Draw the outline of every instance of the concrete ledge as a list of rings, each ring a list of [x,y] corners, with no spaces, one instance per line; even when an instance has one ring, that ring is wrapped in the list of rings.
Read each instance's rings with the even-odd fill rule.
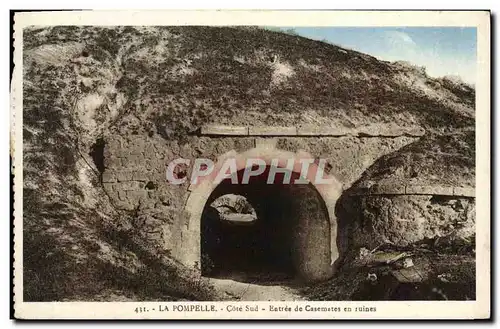
[[[295,127],[283,127],[263,126],[261,127],[250,127],[248,128],[249,130],[248,134],[251,136],[296,136],[297,134],[297,128]]]
[[[247,136],[248,134],[248,127],[238,126],[215,125],[206,125],[201,128],[201,134],[204,135],[215,135],[236,136]]]
[[[308,137],[340,137],[347,136],[370,137],[393,138],[405,136],[419,137],[425,134],[425,130],[420,127],[407,128],[397,127],[387,127],[367,126],[354,129],[343,127],[332,127],[305,125],[284,127],[286,126],[269,126],[251,127],[237,126],[215,125],[206,125],[201,128],[201,135],[218,136],[285,136]]]
[[[454,195],[453,192],[453,187],[433,186],[425,186],[411,185],[407,185],[406,188],[406,194],[415,194],[436,195]]]
[[[401,127],[393,123],[388,123],[384,125],[380,124],[370,124],[361,126],[356,129],[360,137],[395,137],[404,135],[404,128]]]
[[[406,187],[403,185],[391,185],[387,184],[385,185],[376,185],[372,186],[369,190],[371,194],[406,194]]]
[[[386,184],[382,185],[375,184],[371,186],[362,186],[357,188],[349,193],[354,196],[387,195],[438,195],[464,197],[475,197],[475,188],[469,187],[458,187],[430,185],[430,186]]]
[[[475,197],[475,188],[469,187],[454,187],[453,190],[453,195],[460,196]]]
[[[329,127],[309,126],[298,126],[297,129],[297,136],[333,136],[331,137],[339,136],[356,135],[357,133],[353,131],[346,128],[338,127]]]

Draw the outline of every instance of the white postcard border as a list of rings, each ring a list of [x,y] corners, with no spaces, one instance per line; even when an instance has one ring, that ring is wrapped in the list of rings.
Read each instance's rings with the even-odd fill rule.
[[[15,318],[36,319],[231,319],[409,319],[458,319],[489,318],[490,311],[490,137],[490,13],[486,11],[274,11],[265,10],[258,11],[91,11],[19,13],[15,16],[15,36],[14,69],[11,94],[11,153],[14,157],[15,189],[14,211],[15,217],[14,284]],[[381,301],[349,302],[345,301],[307,302],[187,302],[192,305],[216,305],[216,312],[191,311],[163,312],[159,310],[161,305],[171,307],[185,303],[173,302],[26,302],[22,300],[23,279],[22,236],[23,230],[22,195],[23,169],[22,150],[22,57],[22,28],[32,25],[40,26],[57,25],[243,25],[290,26],[448,26],[477,28],[476,134],[476,255],[476,301]],[[227,305],[258,306],[259,312],[229,312]],[[306,305],[313,307],[339,307],[341,311],[321,312],[305,311]],[[345,308],[354,309],[361,306],[377,308],[375,312],[346,312]],[[270,307],[302,307],[302,311],[270,311]],[[143,307],[149,311],[135,313],[137,307]]]

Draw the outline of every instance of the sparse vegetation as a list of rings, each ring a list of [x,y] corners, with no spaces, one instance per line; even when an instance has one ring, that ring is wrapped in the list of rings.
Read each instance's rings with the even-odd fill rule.
[[[138,28],[125,26],[115,28],[97,27],[58,26],[45,28],[28,28],[24,32],[23,145],[24,149],[24,288],[26,301],[79,300],[203,300],[220,298],[207,282],[198,278],[194,272],[173,260],[170,252],[141,238],[143,232],[132,224],[138,219],[135,212],[116,209],[102,188],[99,175],[106,168],[101,161],[105,151],[96,148],[91,156],[92,145],[106,134],[161,136],[165,141],[181,147],[195,137],[200,126],[206,123],[245,125],[297,125],[305,114],[315,113],[315,120],[325,125],[344,125],[349,128],[366,125],[383,126],[389,124],[422,128],[438,137],[409,145],[399,153],[385,157],[366,174],[371,177],[380,176],[404,163],[420,163],[418,170],[450,181],[471,183],[474,175],[474,88],[449,78],[431,79],[420,69],[379,61],[370,56],[298,36],[293,29],[278,32],[252,28],[187,26]],[[279,84],[273,83],[277,60],[291,72]],[[438,165],[444,161],[450,166],[447,172]],[[144,189],[156,189],[156,185],[144,185]],[[334,280],[351,277],[346,273]]]

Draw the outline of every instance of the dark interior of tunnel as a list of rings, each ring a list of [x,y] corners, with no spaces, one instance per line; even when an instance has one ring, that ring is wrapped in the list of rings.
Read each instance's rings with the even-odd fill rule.
[[[303,190],[309,190],[309,194],[318,199],[317,193],[312,185],[303,185],[283,184],[283,175],[276,175],[275,184],[267,184],[269,167],[263,174],[251,178],[248,184],[232,184],[230,179],[222,181],[212,193],[205,206],[201,221],[201,261],[202,275],[209,277],[230,278],[245,281],[265,281],[269,282],[291,279],[297,277],[297,264],[302,256],[296,251],[300,248],[297,241],[300,234],[300,217],[297,210],[303,208],[300,203],[304,201],[296,191],[299,188]],[[256,220],[243,222],[228,220],[212,205],[213,201],[220,197],[229,194],[243,196],[255,210]],[[242,172],[240,170],[238,182],[241,182]],[[296,178],[292,172],[292,181]],[[323,208],[317,210],[323,212]]]

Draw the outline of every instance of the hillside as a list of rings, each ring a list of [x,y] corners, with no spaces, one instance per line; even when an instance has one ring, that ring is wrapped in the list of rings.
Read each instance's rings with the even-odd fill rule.
[[[344,126],[350,127],[370,124],[412,126],[419,126],[429,131],[453,132],[458,128],[469,128],[474,125],[474,90],[468,86],[445,79],[430,79],[422,69],[401,63],[391,63],[380,61],[370,56],[321,42],[261,29],[186,27],[142,28],[124,27],[120,29],[64,27],[56,27],[49,30],[33,30],[25,33],[26,62],[32,62],[40,69],[64,66],[71,71],[71,75],[59,69],[55,73],[77,82],[75,91],[94,97],[90,105],[96,109],[104,103],[115,107],[93,119],[97,121],[119,117],[128,109],[140,108],[139,119],[156,120],[150,130],[169,138],[176,134],[196,130],[201,123],[243,124],[254,125],[263,124],[286,125],[295,122]],[[243,110],[246,116],[238,115]]]
[[[77,300],[82,298],[104,300],[213,299],[217,295],[209,285],[175,262],[168,253],[140,238],[142,228],[134,224],[137,213],[116,208],[102,187],[101,176],[105,164],[98,151],[103,145],[103,136],[111,135],[159,137],[182,145],[197,133],[201,125],[208,123],[255,126],[309,124],[350,128],[368,126],[383,129],[394,127],[422,128],[431,136],[450,134],[468,134],[466,139],[450,137],[453,141],[445,151],[451,154],[466,150],[468,156],[474,155],[474,88],[446,79],[431,79],[421,69],[402,63],[388,63],[360,53],[317,41],[256,28],[210,27],[129,27],[109,28],[61,26],[48,28],[30,28],[24,31],[23,63],[24,229],[25,300]],[[456,164],[473,174],[473,160]],[[426,143],[420,150],[433,160]],[[368,174],[377,176],[377,169]]]
[[[450,135],[430,135],[404,147],[393,153],[384,156],[379,159],[368,169],[364,172],[362,178],[352,187],[355,188],[362,184],[376,183],[381,184],[404,184],[467,187],[475,187],[475,137],[474,130]]]

